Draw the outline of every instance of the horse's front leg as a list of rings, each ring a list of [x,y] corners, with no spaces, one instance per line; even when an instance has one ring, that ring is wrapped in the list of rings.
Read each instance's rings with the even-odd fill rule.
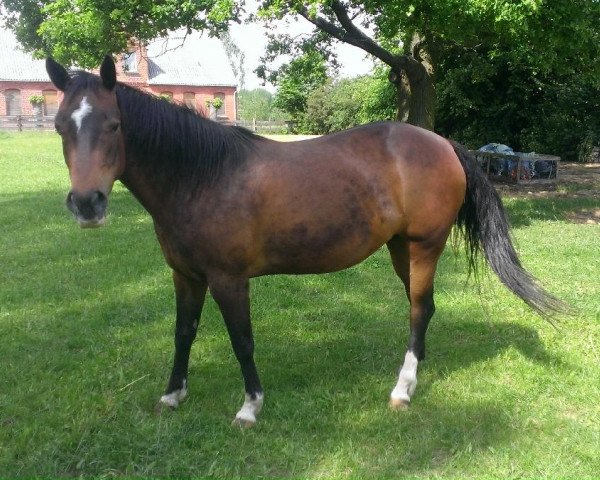
[[[187,394],[187,378],[190,350],[196,335],[200,317],[207,289],[207,281],[200,279],[190,279],[174,271],[173,275],[176,297],[175,353],[172,371],[165,394],[159,399],[161,404],[175,409]]]
[[[209,280],[211,294],[217,303],[223,316],[235,355],[240,365],[245,385],[245,401],[242,407],[237,413],[233,423],[242,426],[251,426],[256,422],[256,418],[263,405],[263,393],[253,357],[254,351],[254,344],[250,316],[249,289],[249,283],[247,278],[220,277]]]

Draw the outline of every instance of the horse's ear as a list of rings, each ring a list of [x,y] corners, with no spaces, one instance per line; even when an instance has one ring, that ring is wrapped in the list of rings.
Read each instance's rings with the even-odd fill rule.
[[[53,59],[50,57],[46,57],[46,69],[51,81],[60,91],[64,91],[69,80],[70,80],[70,76],[65,68]]]
[[[106,55],[101,65],[100,70],[100,74],[103,84],[106,89],[111,90],[115,87],[116,83],[116,70],[114,61],[110,55]]]

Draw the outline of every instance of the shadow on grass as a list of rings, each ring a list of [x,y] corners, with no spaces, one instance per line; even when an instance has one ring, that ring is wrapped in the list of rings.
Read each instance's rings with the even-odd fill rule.
[[[64,205],[64,193],[56,191],[45,191],[28,194],[0,196],[0,220],[4,228],[0,233],[0,255],[2,263],[0,298],[20,309],[34,308],[36,304],[85,301],[95,294],[99,284],[104,288],[108,283],[117,297],[123,286],[155,275],[166,268],[156,241],[150,219],[128,193],[123,191],[116,192],[111,196],[108,226],[100,229],[85,230],[79,228]]]
[[[459,456],[509,443],[520,434],[513,403],[500,387],[496,399],[465,399],[454,391],[442,404],[434,393],[436,384],[469,367],[497,358],[512,348],[536,364],[565,366],[560,359],[545,351],[536,329],[511,322],[487,323],[481,310],[451,302],[447,295],[438,295],[438,310],[428,335],[428,358],[420,367],[420,382],[410,411],[398,413],[387,411],[386,402],[404,353],[407,337],[407,302],[385,252],[379,252],[362,266],[329,276],[258,278],[252,285],[257,359],[268,400],[259,425],[247,435],[227,427],[241,400],[242,382],[222,322],[212,302],[207,303],[190,370],[190,398],[178,412],[158,419],[150,412],[167,379],[172,352],[171,326],[161,326],[157,320],[173,317],[171,285],[149,221],[127,192],[117,192],[110,198],[113,216],[107,229],[80,231],[63,208],[63,193],[52,191],[2,198],[0,217],[7,228],[0,236],[5,264],[0,295],[5,311],[3,331],[12,339],[2,348],[10,363],[5,368],[5,383],[20,386],[3,399],[15,424],[3,435],[20,438],[11,461],[26,475],[96,475],[111,472],[174,475],[316,476],[350,471],[355,476],[418,474],[443,468]],[[460,291],[466,274],[445,255],[437,279],[438,291]],[[510,212],[523,222],[531,217],[519,205]],[[29,396],[28,385],[40,385],[45,380],[37,397]],[[17,431],[43,430],[37,440]],[[66,424],[73,432],[59,437],[54,432]],[[132,380],[146,377],[152,379],[123,390]],[[31,411],[37,412],[34,427],[28,423]],[[169,438],[158,437],[165,428]],[[73,392],[82,399],[74,402]]]
[[[600,205],[600,200],[592,198],[529,198],[525,199],[520,198],[516,199],[508,199],[505,204],[509,217],[511,225],[515,228],[519,228],[531,225],[532,221],[563,221],[567,219],[569,214],[577,212],[585,208],[598,208]]]

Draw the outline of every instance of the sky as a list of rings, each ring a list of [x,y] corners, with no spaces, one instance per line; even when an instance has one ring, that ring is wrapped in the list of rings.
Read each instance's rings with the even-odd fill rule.
[[[267,41],[265,34],[266,30],[262,25],[255,23],[247,23],[237,24],[230,25],[230,35],[240,49],[245,53],[245,89],[263,87],[273,91],[274,87],[270,85],[263,86],[261,80],[252,72],[258,67],[260,58],[264,53]],[[340,43],[337,49],[338,58],[341,64],[340,75],[344,77],[351,77],[371,72],[373,64],[364,51],[355,47]],[[293,35],[310,32],[313,26],[301,17],[297,22],[290,24],[281,23],[277,28],[281,33],[289,33]],[[256,11],[256,1],[248,0],[246,4],[246,12]]]

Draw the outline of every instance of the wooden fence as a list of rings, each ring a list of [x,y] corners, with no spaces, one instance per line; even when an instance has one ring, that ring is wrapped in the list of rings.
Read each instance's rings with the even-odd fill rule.
[[[54,116],[30,115],[16,115],[14,116],[0,116],[0,130],[22,131],[27,130],[54,130]],[[257,120],[245,121],[239,120],[232,122],[220,119],[219,122],[224,124],[241,126],[258,133],[288,133],[290,129],[288,123],[284,121],[263,121]]]
[[[0,116],[0,130],[10,130],[14,131],[33,130],[54,130],[54,116],[30,115],[17,115],[15,116]]]
[[[248,129],[254,132],[261,133],[270,133],[274,134],[279,133],[288,133],[290,130],[290,126],[288,122],[282,121],[273,121],[251,120],[238,120],[232,124],[234,124]]]

